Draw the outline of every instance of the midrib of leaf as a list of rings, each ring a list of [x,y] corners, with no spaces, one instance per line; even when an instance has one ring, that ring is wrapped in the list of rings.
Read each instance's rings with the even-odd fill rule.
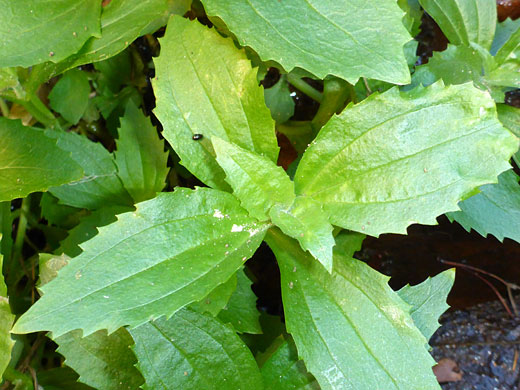
[[[79,6],[85,4],[85,0],[80,2],[78,0],[72,8],[70,8],[59,14],[55,15],[49,19],[48,19],[41,23],[34,25],[33,25],[28,29],[17,33],[18,35],[22,35],[33,31],[42,29],[44,26],[53,21],[76,10]]]
[[[216,268],[218,268],[228,257],[224,257],[221,261],[217,263],[207,270],[207,271],[193,279],[187,284],[169,292],[153,300],[134,306],[130,308],[118,310],[113,310],[106,313],[122,312],[145,306],[160,300],[180,291],[194,283],[205,276]],[[214,242],[214,240],[208,240],[203,242],[196,247],[189,248],[186,250],[175,255],[175,257],[169,258],[162,261],[142,270],[137,273],[130,275],[93,292],[89,296],[104,289],[116,283],[127,280],[139,276],[140,273],[145,272],[153,268],[173,259],[178,256],[188,253],[191,251],[198,251],[202,247],[206,246],[210,243]],[[234,249],[233,251],[240,249],[245,245],[247,245],[247,241],[243,244]],[[228,241],[226,240],[220,239],[223,241]]]
[[[35,320],[45,315],[46,316],[71,305],[87,297],[97,293],[115,284],[138,275],[177,257],[183,254],[187,253],[191,250],[196,250],[209,243],[217,240],[213,237],[212,239],[204,241],[195,247],[192,247],[178,253],[173,257],[167,259],[141,270],[136,273],[128,275],[109,284],[82,296],[62,306],[34,318]],[[81,270],[85,270],[89,264],[100,256],[111,250],[116,246],[149,230],[172,223],[193,219],[203,216],[207,216],[209,218],[214,218],[206,214],[187,217],[150,226],[119,241],[109,248],[97,254],[81,267]],[[161,299],[181,290],[194,282],[204,276],[214,268],[213,267],[187,284],[176,290],[158,298],[134,307],[141,307]],[[121,312],[133,309],[131,308],[121,310],[114,310],[107,313]],[[220,265],[226,258],[225,256],[222,261],[217,264]],[[244,244],[237,248],[241,248]],[[49,285],[48,283],[45,287]]]
[[[489,127],[480,128],[476,131],[453,138],[431,146],[409,155],[404,156],[394,160],[386,162],[386,163],[371,167],[362,170],[356,169],[349,169],[348,172],[358,172],[362,174],[374,171],[378,169],[409,158],[415,157],[422,153],[430,151],[432,149],[463,138],[471,136],[492,126],[487,126]],[[461,181],[463,179],[459,179],[455,181],[437,189],[426,193],[422,193],[418,195],[415,195],[409,198],[398,199],[394,199],[382,202],[363,202],[359,201],[353,202],[342,201],[337,203],[349,204],[353,203],[358,204],[369,204],[386,203],[404,201],[421,197],[437,192]],[[319,193],[325,192],[329,192],[332,188],[344,186],[349,183],[336,183],[336,184],[315,192],[308,196],[314,196]],[[490,160],[485,160],[486,162]]]
[[[209,333],[204,329],[199,326],[195,323],[192,322],[188,319],[182,318],[187,322],[188,322],[194,327],[198,329],[204,333],[218,345],[220,350],[225,354],[230,362],[231,362],[235,369],[235,372],[239,375],[240,371],[236,364],[234,360],[226,350],[227,349],[223,348],[221,343],[217,340]],[[221,325],[224,326],[226,325]]]
[[[395,379],[392,377],[384,366],[374,354],[372,350],[366,345],[365,341],[356,328],[347,314],[343,310],[343,309],[335,299],[328,287],[322,290],[329,296],[329,300],[336,306],[350,325],[366,349],[395,385],[397,390],[399,388],[396,383]],[[293,241],[283,240],[280,233],[277,233],[270,230],[269,233],[272,237],[276,237],[275,240],[282,242],[286,250],[290,248],[292,253],[291,256],[296,259],[300,257],[299,248],[295,250]],[[309,306],[306,294],[304,292],[302,287],[299,288],[305,300],[306,306],[315,326],[314,327],[325,345],[330,356],[335,363],[337,362],[334,355],[330,350],[328,345],[321,333]],[[391,323],[393,323],[386,313],[378,306],[375,303],[372,298],[367,295],[365,291],[357,286],[348,276],[335,270],[347,281],[366,297],[387,320]],[[396,332],[398,336],[403,342],[408,348],[407,340],[403,340],[399,332]],[[348,380],[344,373],[342,372],[344,378]],[[339,369],[340,365],[336,364],[336,365]],[[314,262],[314,259],[309,260]]]
[[[431,285],[429,285],[428,296],[429,297],[420,304],[421,305],[416,306],[412,306],[410,312],[411,315],[417,311],[418,311],[426,304],[431,300],[434,298],[434,294],[431,293]]]
[[[305,184],[305,187],[311,187],[325,170],[329,170],[330,165],[337,159],[343,155],[346,149],[350,148],[354,143],[360,140],[374,130],[397,119],[410,114],[418,114],[420,111],[432,108],[437,108],[441,106],[450,106],[459,104],[459,102],[449,103],[443,103],[422,107],[399,114],[375,125],[362,132],[360,135],[354,138],[329,160],[326,162],[320,170],[315,172],[312,180]],[[366,173],[376,169],[416,155],[448,142],[454,141],[459,139],[487,129],[487,126],[476,131],[459,136],[440,143],[419,151],[410,155],[404,156],[398,159],[387,162],[378,166],[368,168],[363,170],[349,169],[350,171]],[[345,183],[337,183],[333,185],[307,195],[311,196],[324,191],[330,191],[330,189]],[[473,119],[479,119],[478,118],[471,118]]]
[[[178,345],[174,343],[174,341],[161,330],[154,322],[149,322],[169,343],[173,345],[176,350],[178,350],[188,363],[193,370],[196,370],[196,366],[192,363],[188,353],[182,348]],[[168,387],[164,383],[162,379],[162,375],[159,375],[155,369],[155,365],[149,364],[156,373],[156,377],[160,380],[166,390],[168,390]],[[207,386],[207,388],[211,388],[211,383],[208,382],[205,376],[199,375],[198,377],[203,379]],[[186,322],[189,322],[184,318],[182,319]],[[148,349],[146,349],[147,357],[148,355]],[[151,358],[147,359],[152,362]]]
[[[239,132],[242,133],[239,135],[243,135],[246,134],[251,142],[251,145],[255,145],[252,134],[251,130],[251,126],[249,124],[249,120],[247,117],[246,112],[244,108],[244,103],[243,103],[241,98],[239,96],[238,100],[240,103],[240,108],[243,108],[242,109],[240,113],[246,124],[247,122],[247,127],[249,131],[244,133],[243,131]],[[240,88],[237,88],[235,81],[231,75],[230,69],[228,68],[228,64],[227,62],[223,60],[222,55],[219,51],[219,57],[221,61],[224,65],[224,68],[226,68],[226,73],[229,79],[229,80],[237,92],[238,93],[240,93]],[[197,76],[198,78],[198,74],[197,72]]]
[[[438,3],[438,0],[432,0],[436,5],[441,12],[443,12],[444,16],[448,19],[452,28],[455,33],[459,38],[462,44],[464,41],[463,37],[460,34],[459,30],[449,15],[443,11],[443,7]],[[466,39],[465,40],[469,41],[469,38],[467,34],[467,29],[465,23],[463,31]],[[464,18],[458,6],[458,5],[454,8],[456,8],[459,15],[463,21],[464,24]]]

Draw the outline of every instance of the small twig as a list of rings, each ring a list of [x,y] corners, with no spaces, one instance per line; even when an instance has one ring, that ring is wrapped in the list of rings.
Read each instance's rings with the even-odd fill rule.
[[[515,349],[513,363],[512,367],[512,371],[513,373],[516,369],[517,364],[519,356],[519,354],[518,349]]]
[[[24,360],[19,364],[18,369],[20,372],[24,372],[29,368],[30,364],[31,361],[35,353],[45,339],[42,335],[43,334],[39,333],[36,340],[35,341]]]
[[[372,92],[370,87],[369,86],[367,79],[364,77],[362,78],[367,92],[367,96],[371,95],[374,92]]]
[[[28,369],[30,373],[33,380],[34,388],[35,389],[39,389],[39,387],[36,372],[31,366],[28,366]]]
[[[505,300],[498,290],[493,284],[483,277],[476,272],[472,272],[474,275],[486,283],[495,293],[504,307],[508,313],[512,318],[516,318],[515,317],[511,311]]]
[[[510,287],[512,289],[519,290],[520,286],[516,285],[516,284],[505,281],[504,279],[496,275],[476,267],[464,264],[445,260],[441,258],[438,258],[438,261],[445,264],[450,265],[456,266],[468,269],[491,277],[499,281],[505,285]]]
[[[514,296],[512,292],[512,287],[511,289],[510,285],[507,285],[507,291],[511,306],[516,317],[520,316],[519,315],[516,303]]]

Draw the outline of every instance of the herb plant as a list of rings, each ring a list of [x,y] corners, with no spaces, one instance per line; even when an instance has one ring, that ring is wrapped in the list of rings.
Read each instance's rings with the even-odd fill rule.
[[[4,279],[0,286],[0,366],[5,388],[36,389],[244,389],[438,389],[428,345],[455,277],[451,269],[419,284],[393,292],[386,277],[353,257],[367,235],[405,232],[410,224],[434,224],[441,214],[481,234],[519,240],[520,189],[509,159],[517,159],[520,112],[504,103],[505,92],[519,87],[520,21],[497,22],[495,1],[434,0],[335,0],[163,0],[53,0],[0,0],[0,232]],[[280,271],[285,323],[258,311],[247,262],[264,240],[276,256]],[[436,52],[427,64],[416,66],[417,40],[423,9],[434,18],[450,42],[446,51]],[[289,83],[321,104],[311,121],[295,121]],[[299,156],[287,169],[280,167],[277,135],[288,137]],[[275,86],[266,90],[260,85],[270,67],[282,73]],[[152,60],[138,50],[142,42],[157,50],[157,35],[161,53]],[[151,74],[155,106],[152,117],[146,95],[147,75]],[[49,338],[65,360],[49,366]],[[323,91],[313,88],[307,80],[323,80]],[[43,244],[34,244],[31,231],[43,236]]]

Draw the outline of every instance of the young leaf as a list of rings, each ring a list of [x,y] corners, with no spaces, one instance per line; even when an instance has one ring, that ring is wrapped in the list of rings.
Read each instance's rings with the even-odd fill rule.
[[[82,180],[66,185],[50,189],[51,193],[59,199],[61,203],[80,208],[97,209],[105,206],[126,205],[132,205],[133,201],[118,177],[115,163],[112,155],[99,143],[92,142],[86,137],[70,132],[48,130],[45,134],[49,137],[57,139],[57,146],[71,153],[73,160],[82,167],[86,175]]]
[[[155,61],[157,76],[152,83],[157,100],[157,107],[154,111],[164,127],[163,135],[181,158],[181,163],[202,181],[210,186],[226,190],[230,188],[224,181],[225,174],[216,162],[211,140],[215,136],[234,143],[246,149],[265,156],[273,161],[277,160],[278,150],[273,121],[265,104],[262,87],[258,86],[256,76],[257,70],[253,68],[244,51],[238,50],[231,39],[225,39],[214,30],[180,17],[172,17],[169,21],[165,37],[161,40],[161,55]],[[194,134],[202,134],[202,139],[193,140]]]
[[[104,8],[101,17],[101,36],[96,38],[91,38],[79,52],[76,56],[72,57],[69,61],[68,67],[70,68],[89,63],[104,60],[117,54],[123,50],[138,37],[139,37],[148,24],[156,19],[166,16],[169,12],[169,0],[144,0],[140,1],[128,0],[111,0],[109,4]]]
[[[330,272],[332,272],[333,262],[332,256],[335,243],[332,233],[333,229],[332,225],[328,221],[328,216],[323,210],[322,205],[311,198],[307,197],[298,196],[290,207],[287,208],[280,205],[275,205],[271,210],[269,214],[274,225],[280,228],[284,233],[293,238],[297,239],[303,249],[308,251]]]
[[[505,129],[496,118],[495,104],[488,94],[475,88],[470,84],[446,87],[440,81],[426,88],[420,87],[406,93],[394,88],[380,95],[374,94],[359,104],[347,107],[340,115],[332,118],[304,154],[295,176],[296,194],[309,196],[322,203],[332,224],[376,236],[385,232],[406,233],[406,227],[413,223],[436,224],[435,217],[446,212],[457,210],[457,203],[472,193],[480,185],[496,181],[497,175],[509,168],[508,158],[518,149],[518,139]]]
[[[7,296],[7,288],[5,284],[2,272],[3,256],[4,255],[0,254],[0,380],[11,358],[11,353],[14,343],[11,337],[10,333],[14,320],[15,316],[12,314]],[[0,232],[0,243],[2,240],[2,235]]]
[[[500,23],[497,23],[496,29],[493,42],[490,51],[492,55],[496,55],[497,51],[509,40],[512,35],[516,31],[520,28],[520,19],[512,20],[509,18],[504,21]]]
[[[59,113],[69,122],[73,124],[77,124],[85,112],[89,102],[90,86],[86,73],[77,69],[73,69],[64,74],[60,80],[56,84],[49,95],[50,106],[55,111]]]
[[[230,298],[235,291],[237,287],[237,278],[235,273],[229,280],[224,283],[219,285],[213,290],[205,297],[201,300],[190,305],[190,308],[201,313],[205,312],[210,313],[213,317],[217,316],[222,309],[226,306]]]
[[[60,242],[60,246],[55,253],[64,253],[70,257],[74,257],[80,254],[82,250],[79,245],[89,240],[93,237],[98,234],[98,228],[116,222],[117,218],[116,215],[121,213],[130,211],[132,208],[121,206],[108,206],[94,211],[89,215],[81,219],[79,224],[73,228],[69,230],[66,238]]]
[[[231,186],[235,195],[240,201],[243,207],[249,211],[250,215],[260,220],[268,220],[268,212],[276,203],[288,206],[294,201],[294,184],[282,167],[278,166],[272,161],[267,158],[254,153],[227,142],[217,137],[213,137],[212,141],[217,157],[217,161],[226,174],[226,180]]]
[[[161,193],[157,198],[137,204],[136,211],[119,215],[117,222],[100,229],[99,234],[81,246],[83,252],[61,271],[53,281],[41,288],[45,294],[18,321],[14,328],[16,333],[27,333],[39,330],[51,330],[56,337],[71,330],[83,328],[85,337],[98,329],[107,329],[111,332],[124,325],[136,326],[162,315],[170,316],[181,308],[206,296],[217,286],[227,281],[252,254],[260,244],[269,225],[258,223],[243,210],[232,195],[215,190],[205,189],[190,190],[181,188],[172,193]]]
[[[319,390],[320,388],[314,377],[308,373],[302,360],[299,360],[296,348],[293,339],[289,338],[282,343],[263,365],[261,369],[261,373],[264,381],[264,388],[272,390],[284,390],[288,389],[301,390]]]
[[[138,366],[146,381],[142,389],[149,390],[161,389],[206,390],[234,389],[253,390],[263,389],[261,376],[257,365],[249,350],[232,329],[209,315],[196,312],[189,309],[182,309],[168,320],[161,318],[130,330],[135,342],[134,351],[139,361]]]
[[[454,85],[461,84],[472,81],[482,89],[487,89],[483,78],[492,71],[495,65],[494,61],[490,54],[485,50],[474,45],[470,46],[457,45],[448,45],[447,49],[441,52],[435,52],[427,63],[418,67],[412,78],[412,84],[417,85],[420,83],[425,86],[432,84],[437,80],[442,79],[446,85]]]
[[[256,307],[257,298],[251,288],[252,282],[247,276],[243,269],[237,272],[237,282],[236,289],[231,296],[225,307],[219,312],[218,317],[222,322],[231,324],[237,333],[262,334],[262,329],[259,322],[260,314]]]
[[[281,75],[279,81],[274,85],[264,91],[265,100],[267,107],[271,110],[271,115],[276,122],[283,123],[290,119],[294,115],[295,107],[295,102],[292,97],[286,75]]]
[[[388,285],[389,278],[377,272],[364,263],[344,255],[340,251],[344,246],[342,234],[338,238],[338,246],[334,253],[334,270],[332,275],[298,247],[298,243],[275,230],[270,230],[267,241],[276,256],[280,266],[283,299],[287,330],[294,338],[299,354],[304,360],[308,370],[316,377],[322,389],[349,389],[364,390],[383,389],[387,390],[440,389],[431,369],[434,362],[425,347],[427,340],[415,326],[409,312],[409,307]]]
[[[24,126],[20,121],[0,117],[0,137],[2,144],[0,151],[0,202],[24,197],[32,192],[47,190],[49,187],[71,182],[80,178],[84,175],[81,167],[71,159],[70,151],[63,150],[56,145],[56,141],[45,136],[44,131]]]
[[[81,331],[70,332],[54,339],[59,346],[57,351],[65,357],[65,364],[73,369],[80,375],[79,381],[97,389],[110,390],[135,390],[145,381],[135,366],[137,360],[130,348],[133,343],[132,337],[125,328],[121,328],[109,335],[104,331],[99,331],[86,337],[81,338]]]
[[[455,270],[451,269],[443,272],[432,278],[428,278],[423,282],[414,286],[406,285],[397,292],[404,301],[412,306],[410,313],[413,319],[415,324],[428,341],[440,326],[438,319],[449,307],[446,302],[448,294],[453,286],[455,279]]]
[[[258,53],[263,61],[274,60],[288,72],[297,67],[302,68],[322,79],[330,74],[344,79],[353,84],[362,76],[386,81],[396,84],[408,84],[410,77],[403,51],[403,45],[411,38],[402,22],[403,13],[395,1],[389,0],[351,2],[347,0],[326,1],[306,0],[292,0],[280,2],[276,0],[231,0],[227,1],[211,0],[202,0],[208,15],[220,17],[236,36],[242,46],[249,46]],[[304,34],[301,23],[304,19],[307,27]],[[385,44],[381,45],[381,36],[385,36]]]
[[[167,163],[168,153],[164,151],[164,142],[160,140],[157,131],[150,121],[133,102],[129,101],[126,107],[125,114],[120,120],[119,138],[116,142],[117,148],[115,159],[119,172],[118,173],[125,187],[133,198],[135,203],[152,198],[164,188],[166,177],[168,173]]]
[[[520,27],[518,27],[515,32],[512,33],[507,41],[505,41],[503,45],[498,50],[495,56],[496,61],[499,65],[509,60],[511,60],[518,64],[519,60],[520,52]]]
[[[512,169],[503,173],[499,176],[497,184],[489,184],[482,187],[480,193],[465,200],[459,204],[461,211],[454,212],[447,214],[450,220],[454,220],[461,224],[468,231],[473,229],[485,237],[489,234],[494,235],[500,242],[507,238],[520,242],[520,191],[519,178]]]
[[[495,32],[497,16],[496,5],[495,0],[476,0],[472,1],[464,0],[447,0],[440,2],[437,0],[419,0],[419,2],[424,9],[435,21],[452,44],[458,45],[462,44],[468,46],[472,41],[489,50],[491,46]]]
[[[0,54],[0,67],[6,67],[21,66],[26,67],[48,61],[59,62],[78,51],[89,37],[100,35],[100,22],[101,2],[97,0],[55,0],[51,2],[36,0],[0,0]]]

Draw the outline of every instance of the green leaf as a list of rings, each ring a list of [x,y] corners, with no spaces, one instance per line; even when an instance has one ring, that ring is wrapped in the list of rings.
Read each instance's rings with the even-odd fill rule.
[[[485,237],[489,234],[493,235],[501,242],[506,238],[510,238],[520,243],[520,193],[519,178],[512,170],[508,170],[500,175],[497,184],[489,184],[480,188],[481,192],[459,203],[460,211],[454,212],[447,214],[450,220],[454,220],[461,224],[467,231],[474,230]]]
[[[501,64],[509,60],[510,60],[518,65],[520,61],[519,57],[520,55],[520,26],[516,31],[511,34],[509,38],[498,50],[495,56],[496,62],[499,64]]]
[[[117,148],[115,159],[122,182],[136,203],[155,197],[164,187],[167,174],[169,170],[167,166],[168,153],[164,151],[164,142],[160,140],[156,129],[145,114],[130,100],[126,107],[125,114],[120,120],[119,138],[116,142]]]
[[[87,137],[70,132],[48,130],[45,135],[57,139],[57,145],[64,150],[72,153],[72,158],[85,172],[83,179],[67,185],[52,188],[50,192],[59,199],[61,203],[79,208],[96,209],[107,206],[124,205],[132,205],[133,201],[118,177],[114,158],[101,144],[90,141]]]
[[[504,21],[500,23],[497,23],[494,39],[490,51],[492,55],[496,55],[497,51],[503,46],[505,42],[509,40],[512,34],[520,28],[520,19],[512,20],[509,18]]]
[[[145,381],[135,366],[137,360],[130,348],[133,343],[132,338],[126,329],[122,328],[109,335],[104,331],[99,331],[82,339],[80,331],[70,332],[54,339],[59,346],[57,351],[65,357],[65,364],[73,369],[80,375],[79,381],[92,387],[105,390],[135,390]]]
[[[13,244],[12,232],[13,228],[13,222],[14,218],[15,218],[11,212],[11,202],[0,202],[0,255],[4,255],[8,260],[11,256],[11,252]]]
[[[396,84],[409,84],[410,77],[403,51],[403,45],[411,38],[401,21],[403,13],[395,1],[389,0],[351,2],[347,0],[332,1],[300,0],[288,0],[281,3],[277,0],[202,0],[208,15],[220,17],[236,36],[242,46],[250,46],[265,61],[272,60],[277,62],[288,72],[297,67],[302,68],[321,79],[330,74],[344,79],[353,84],[362,76],[386,81]],[[302,33],[302,21],[305,21],[305,33]],[[386,37],[382,46],[381,36]]]
[[[281,75],[281,76],[277,83],[269,88],[264,90],[265,101],[268,108],[270,109],[272,118],[279,123],[283,123],[290,119],[294,115],[295,107],[295,103],[291,95],[286,75]]]
[[[48,192],[43,193],[40,201],[41,217],[46,219],[49,225],[55,225],[65,229],[69,229],[78,224],[80,215],[83,214],[81,209],[65,205],[59,204],[59,200]]]
[[[157,77],[152,83],[157,100],[157,107],[154,112],[164,127],[163,135],[180,157],[183,165],[206,184],[213,187],[228,190],[229,186],[224,182],[224,172],[216,162],[211,140],[215,136],[234,143],[246,149],[265,156],[273,161],[277,160],[278,150],[273,121],[265,104],[262,87],[258,86],[256,78],[257,69],[253,69],[243,50],[238,50],[231,39],[225,39],[214,30],[179,17],[172,17],[169,21],[165,37],[161,41],[161,55],[154,61]],[[192,139],[194,134],[202,134],[203,138],[197,141]]]
[[[19,121],[0,117],[0,138],[2,142],[0,154],[0,201],[22,198],[32,192],[47,190],[49,187],[71,182],[82,177],[83,172],[80,166],[71,159],[70,151],[62,150],[56,145],[56,141],[46,137],[43,131],[25,126]]]
[[[11,338],[10,333],[15,317],[11,312],[9,301],[7,297],[7,288],[5,284],[2,272],[1,272],[3,264],[3,255],[0,253],[0,380],[11,358],[11,351],[14,345],[13,341]],[[0,232],[0,243],[3,235]]]
[[[470,46],[456,45],[449,44],[447,49],[441,52],[434,52],[433,56],[429,59],[428,63],[417,67],[416,71],[413,76],[413,80],[412,84],[418,85],[420,83],[426,86],[432,84],[437,80],[442,79],[446,85],[457,85],[472,81],[478,86],[485,90],[483,79],[486,74],[490,73],[495,65],[492,57],[487,51],[474,45]]]
[[[332,225],[328,221],[328,216],[323,210],[322,205],[311,198],[298,196],[290,207],[287,208],[281,205],[277,205],[271,209],[270,214],[273,224],[280,228],[284,233],[293,238],[297,239],[303,249],[308,251],[330,272],[332,272],[333,262],[333,247],[335,243],[332,233],[333,229]]]
[[[202,313],[205,312],[210,313],[213,317],[217,316],[222,309],[226,306],[230,298],[235,291],[237,287],[237,278],[234,274],[229,280],[224,283],[219,285],[205,297],[201,300],[190,305],[191,309],[195,310]]]
[[[296,194],[309,196],[322,203],[331,223],[344,228],[376,236],[385,232],[404,233],[411,223],[435,224],[437,215],[457,210],[457,203],[472,194],[477,186],[496,181],[498,175],[509,168],[508,158],[518,149],[518,140],[500,124],[496,117],[495,104],[488,94],[475,88],[470,84],[446,87],[439,82],[426,88],[420,87],[408,92],[400,92],[396,87],[380,95],[374,94],[359,104],[349,106],[338,116],[332,118],[304,154],[295,176]]]
[[[39,253],[38,255],[39,263],[38,261],[39,269],[39,278],[38,287],[42,287],[44,285],[48,283],[52,280],[57,276],[59,270],[68,264],[70,260],[69,256],[65,254],[58,255],[46,253]]]
[[[138,366],[146,381],[142,389],[149,390],[161,389],[206,390],[234,389],[252,390],[263,389],[261,376],[257,365],[250,351],[229,326],[224,325],[209,315],[200,313],[187,309],[179,310],[170,320],[162,318],[144,324],[129,331],[135,342],[134,351],[139,361]]]
[[[251,288],[252,282],[247,276],[243,269],[237,272],[237,282],[236,289],[231,296],[225,307],[219,312],[218,317],[222,322],[231,324],[237,333],[262,334],[262,329],[259,320],[260,314],[256,307],[257,298]]]
[[[319,390],[320,388],[317,382],[312,375],[308,373],[302,360],[298,360],[298,353],[293,341],[289,338],[283,342],[263,365],[261,369],[261,373],[264,381],[264,388],[272,390],[286,390],[290,389],[299,390]]]
[[[452,44],[459,45],[461,44],[469,46],[470,42],[476,43],[489,50],[491,46],[495,32],[497,19],[496,2],[493,0],[477,0],[473,1],[461,0],[447,0],[443,1],[435,0],[419,0],[419,2],[424,9],[435,21]]]
[[[100,36],[100,22],[101,2],[97,0],[55,0],[51,2],[36,0],[0,0],[0,50],[2,54],[0,58],[0,67],[22,66],[27,67],[47,61],[58,62],[75,53],[80,49],[88,38],[92,36]]]
[[[89,103],[90,85],[86,73],[77,69],[73,69],[64,74],[60,80],[56,84],[49,95],[50,105],[53,110],[59,113],[69,122],[73,124],[77,124],[85,112]]]
[[[402,299],[412,307],[410,312],[415,324],[428,341],[440,326],[438,319],[449,307],[446,302],[448,294],[453,286],[455,279],[455,269],[449,269],[415,286],[406,285],[397,292]]]
[[[518,137],[520,137],[520,108],[514,107],[504,104],[497,104],[497,109],[498,117],[502,124],[514,134]]]
[[[288,238],[278,231],[270,230],[267,241],[276,256],[280,266],[282,291],[287,329],[292,335],[298,348],[299,355],[303,358],[309,371],[316,377],[322,389],[390,390],[421,389],[440,389],[431,367],[435,363],[425,348],[427,340],[415,326],[409,312],[409,307],[388,285],[389,278],[377,272],[364,263],[341,253],[343,235],[337,236],[338,246],[334,254],[334,271],[332,275],[300,249],[296,241]]]
[[[44,388],[44,390],[92,390],[92,388],[83,384],[77,382],[78,376],[71,368],[65,366],[61,367],[55,368],[49,370],[39,371],[37,373],[38,384]]]
[[[213,137],[212,141],[217,157],[217,161],[226,173],[226,180],[231,186],[234,192],[244,208],[249,211],[250,215],[260,220],[268,220],[268,212],[275,204],[290,205],[294,199],[294,185],[282,167],[278,166],[272,161],[265,157],[249,151],[238,146],[227,142],[217,137]]]
[[[140,36],[143,29],[151,22],[158,18],[163,17],[169,13],[168,0],[145,0],[141,1],[129,0],[112,0],[103,10],[101,17],[101,38],[91,38],[77,55],[74,59],[70,67],[74,67],[87,63],[104,60],[117,54],[126,48],[131,43]]]
[[[89,240],[98,234],[98,228],[105,226],[117,221],[116,215],[121,213],[130,211],[131,208],[122,206],[107,206],[92,212],[91,214],[80,219],[80,223],[76,226],[68,231],[68,236],[60,242],[60,246],[56,251],[56,253],[64,253],[70,257],[74,257],[80,254],[82,250],[79,245]]]
[[[269,225],[258,223],[243,210],[232,195],[215,190],[205,189],[190,190],[180,188],[172,193],[161,193],[156,198],[138,204],[136,211],[119,215],[117,222],[100,229],[99,234],[81,246],[83,252],[61,271],[54,280],[42,288],[44,295],[20,318],[15,326],[15,333],[27,333],[39,330],[51,330],[56,337],[71,330],[83,328],[85,337],[98,329],[107,329],[111,332],[124,325],[136,326],[162,315],[170,316],[181,308],[206,296],[217,286],[227,281],[252,254],[260,244]],[[234,226],[243,226],[239,233]]]

